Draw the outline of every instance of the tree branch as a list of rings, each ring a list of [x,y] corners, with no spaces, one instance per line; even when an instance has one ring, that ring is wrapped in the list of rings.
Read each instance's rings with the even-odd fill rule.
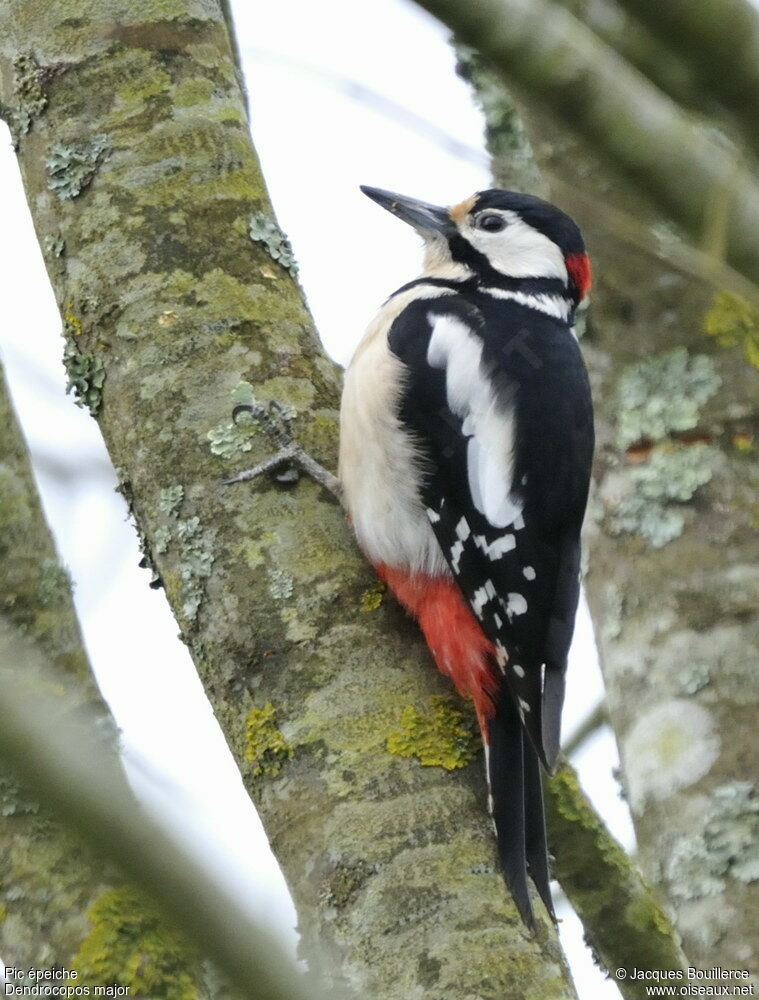
[[[580,787],[572,767],[564,760],[557,775],[545,783],[549,846],[554,856],[553,873],[582,921],[587,939],[600,962],[608,969],[640,967],[651,968],[682,968],[683,960],[675,934],[634,864],[609,832]],[[459,72],[471,84],[485,114],[488,146],[493,160],[493,171],[499,183],[510,182],[520,190],[530,190],[536,182],[543,195],[545,182],[511,97],[494,79],[490,71],[482,67],[478,54],[459,48]],[[606,715],[603,701],[570,738],[568,746],[579,744],[588,732],[597,727]],[[644,1000],[644,987],[637,981],[618,981],[625,1000]]]
[[[94,716],[82,716],[65,696],[52,697],[48,692],[60,689],[61,677],[21,641],[0,615],[0,717],[0,757],[44,803],[94,849],[116,862],[131,882],[142,887],[164,909],[169,920],[183,928],[202,954],[212,958],[244,997],[255,997],[259,1000],[318,1000],[319,991],[293,969],[277,943],[182,847],[138,807],[116,761],[103,751],[102,735],[97,735]]]
[[[548,829],[554,855],[553,873],[583,924],[587,941],[602,965],[611,972],[616,969],[683,970],[686,963],[673,927],[634,863],[609,832],[580,787],[576,773],[568,762],[563,761],[556,775],[546,783],[546,808]],[[645,1000],[650,983],[628,979],[616,981],[624,1000]]]
[[[739,156],[652,85],[567,11],[548,0],[482,0],[476,4],[462,4],[455,0],[418,0],[421,6],[442,20],[462,42],[477,48],[506,82],[513,81],[547,104],[620,167],[640,181],[686,229],[701,239],[707,223],[707,209],[716,197],[727,199],[726,246],[728,259],[753,282],[759,280],[759,188],[744,167]]]
[[[619,0],[622,6],[649,28],[684,60],[706,89],[719,98],[744,125],[746,138],[759,153],[759,52],[759,13],[754,5],[746,0],[672,0],[662,3],[651,0]]]
[[[86,912],[108,886],[111,873],[99,858],[82,854],[80,842],[48,817],[47,810],[22,792],[4,767],[0,776],[0,909],[5,917],[0,922],[0,956],[24,967],[43,967],[52,963],[67,966],[87,931]],[[0,364],[0,564],[2,575],[2,607],[7,620],[37,646],[58,669],[62,686],[107,725],[111,720],[91,674],[72,600],[68,574],[60,563],[40,505],[25,445],[6,389],[3,371]],[[112,753],[116,756],[116,737],[114,729]]]
[[[569,1000],[575,993],[547,916],[535,938],[525,933],[498,871],[480,766],[443,771],[389,751],[388,743],[410,708],[425,719],[447,685],[434,671],[417,630],[377,591],[375,577],[356,551],[338,504],[308,478],[286,488],[264,478],[254,486],[223,487],[222,479],[269,456],[270,442],[254,428],[232,425],[229,415],[241,385],[264,405],[275,399],[290,416],[293,439],[326,467],[334,469],[339,373],[322,353],[295,280],[291,250],[275,222],[249,134],[223,9],[215,2],[118,0],[103,13],[84,1],[60,7],[25,0],[0,5],[0,72],[6,105],[19,104],[13,85],[13,60],[31,45],[45,56],[39,75],[48,100],[18,140],[22,173],[38,232],[66,245],[63,257],[47,252],[48,268],[64,318],[70,380],[98,420],[181,630],[295,898],[305,954],[333,992],[400,1000],[417,995],[498,999],[523,995],[526,983],[545,1000]]]

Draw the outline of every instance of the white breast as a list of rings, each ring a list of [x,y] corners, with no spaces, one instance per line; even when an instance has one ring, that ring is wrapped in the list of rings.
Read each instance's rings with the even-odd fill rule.
[[[410,434],[403,429],[397,413],[405,375],[405,365],[388,349],[387,334],[394,320],[411,301],[420,298],[438,297],[447,292],[439,287],[417,286],[390,299],[369,327],[346,371],[341,405],[339,474],[343,486],[345,502],[360,546],[371,561],[436,576],[450,573],[430,525],[420,494],[422,460]]]

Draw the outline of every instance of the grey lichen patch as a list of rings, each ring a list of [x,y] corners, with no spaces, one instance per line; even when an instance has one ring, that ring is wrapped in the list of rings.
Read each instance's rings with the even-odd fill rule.
[[[179,571],[182,582],[182,612],[188,620],[195,621],[205,593],[205,580],[210,576],[215,558],[210,539],[197,516],[178,522],[175,536],[178,543],[180,560]]]
[[[198,516],[180,519],[180,509],[185,498],[185,488],[180,484],[175,484],[159,490],[157,508],[166,520],[155,529],[153,536],[153,551],[157,554],[165,554],[175,545],[179,564],[178,568],[182,613],[189,622],[195,622],[205,594],[205,582],[211,574],[215,558],[212,534],[204,529]],[[168,590],[176,574],[168,573],[164,581]]]
[[[642,713],[624,739],[624,753],[630,802],[633,812],[640,813],[649,798],[658,801],[666,799],[680,789],[690,786],[707,774],[718,757],[721,743],[714,717],[707,709],[691,700],[671,699]]]
[[[157,554],[165,554],[168,550],[172,535],[171,528],[166,525],[160,525],[154,533],[154,540],[153,551]]]
[[[679,347],[667,352],[639,361],[629,366],[620,377],[617,389],[618,400],[617,415],[617,445],[623,449],[642,441],[661,441],[671,433],[693,429],[697,426],[701,408],[719,389],[722,381],[710,357],[703,355],[690,356],[685,348]]]
[[[168,515],[174,515],[178,510],[184,498],[184,487],[180,484],[162,488],[159,494],[158,507],[161,512]]]
[[[40,116],[47,106],[48,100],[43,84],[44,79],[42,70],[31,52],[17,54],[13,61],[13,85],[16,104],[11,113],[10,123],[14,139],[14,145],[18,144],[20,137],[29,133],[34,120]]]
[[[711,480],[718,452],[714,447],[700,443],[689,446],[662,446],[652,449],[644,463],[627,470],[627,492],[617,502],[611,517],[609,527],[612,534],[630,533],[640,536],[654,548],[662,547],[682,534],[685,523],[684,513],[674,504],[682,504],[692,499],[699,488]]]
[[[248,452],[252,449],[254,436],[259,432],[259,422],[249,413],[243,412],[238,414],[235,420],[223,420],[208,432],[206,436],[210,444],[211,453],[228,459],[238,453]],[[231,393],[230,410],[238,406],[255,406],[257,402],[250,382],[241,380]]]
[[[249,223],[249,233],[251,240],[262,244],[272,258],[290,273],[293,278],[297,277],[298,269],[293,250],[288,239],[278,226],[275,221],[262,213],[251,216]]]
[[[86,407],[92,416],[96,417],[100,411],[106,375],[102,360],[96,355],[80,353],[78,346],[70,341],[67,341],[64,348],[63,362],[67,375],[66,393],[73,392],[76,404],[81,407]]]
[[[210,444],[210,449],[213,454],[225,458],[230,458],[239,453],[249,452],[252,448],[257,429],[253,420],[243,415],[238,421],[222,421],[209,431],[206,436]]]
[[[293,578],[283,570],[278,568],[273,568],[268,571],[269,581],[269,592],[276,600],[284,600],[292,596],[294,585]]]
[[[48,254],[56,258],[60,258],[63,254],[65,250],[65,241],[59,232],[56,235],[45,235],[42,241],[44,248]]]
[[[708,663],[696,661],[688,665],[677,673],[676,679],[682,692],[690,695],[695,694],[709,684],[711,678],[710,673],[710,667]]]
[[[720,894],[726,890],[726,879],[731,877],[743,883],[749,883],[759,880],[759,799],[754,785],[749,782],[731,782],[717,787],[709,799],[701,829],[677,841],[666,865],[666,874],[672,894],[678,899],[693,900]]]
[[[620,587],[613,582],[607,584],[604,589],[606,612],[603,625],[604,635],[609,639],[617,639],[621,636],[623,628],[624,596]]]
[[[99,165],[106,153],[108,146],[108,141],[105,135],[94,135],[89,139],[69,144],[54,142],[44,160],[48,173],[48,188],[57,194],[60,201],[73,200],[92,182]]]
[[[70,597],[72,589],[72,582],[68,571],[53,558],[43,560],[41,567],[42,571],[38,591],[39,599],[42,605],[53,605]]]

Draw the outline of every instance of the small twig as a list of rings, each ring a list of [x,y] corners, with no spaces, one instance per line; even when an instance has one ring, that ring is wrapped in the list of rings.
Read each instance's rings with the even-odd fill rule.
[[[595,707],[575,729],[567,739],[562,749],[565,756],[570,759],[593,733],[608,722],[607,707],[603,699]]]

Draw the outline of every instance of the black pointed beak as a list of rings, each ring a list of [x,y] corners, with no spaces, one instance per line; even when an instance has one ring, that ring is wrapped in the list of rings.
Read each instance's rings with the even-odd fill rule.
[[[381,189],[361,185],[361,191],[378,204],[414,228],[423,235],[435,233],[446,235],[455,231],[455,226],[447,208],[437,206]]]

